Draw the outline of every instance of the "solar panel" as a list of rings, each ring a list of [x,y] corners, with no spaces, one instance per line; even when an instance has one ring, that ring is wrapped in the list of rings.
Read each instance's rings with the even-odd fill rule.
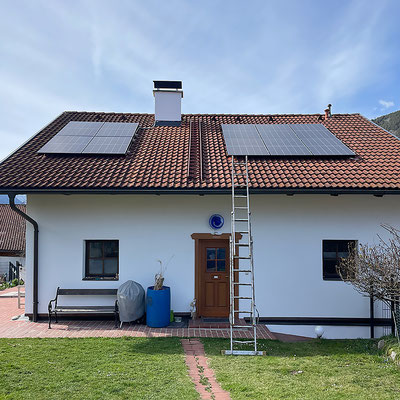
[[[345,156],[355,155],[356,154],[344,144],[324,126],[320,124],[290,124],[291,127],[296,135],[310,150],[313,155],[318,156],[322,155]]]
[[[254,124],[222,124],[222,128],[228,155],[268,155],[270,154],[264,144]]]
[[[104,122],[97,122],[75,121],[71,121],[63,128],[57,133],[57,136],[85,136],[94,137],[99,130],[103,126]]]
[[[96,137],[119,137],[117,136],[126,137],[130,137],[132,138],[135,133],[137,129],[139,124],[137,123],[110,122],[105,122],[99,130],[96,135]]]
[[[228,155],[299,156],[352,156],[356,154],[344,144],[324,126],[321,124],[234,124],[221,124],[222,128]]]
[[[72,136],[56,135],[39,150],[38,153],[55,153],[74,154],[80,154],[92,139],[92,137],[84,136]]]
[[[255,124],[257,129],[268,150],[271,155],[291,155],[289,156],[298,155],[313,155],[310,151],[298,137],[294,133],[289,125],[281,124]]]
[[[37,152],[42,153],[82,154],[125,154],[128,147],[139,125],[138,123],[104,122],[71,121]]]
[[[125,154],[127,150],[132,139],[132,137],[123,136],[107,137],[97,137],[96,135],[84,149],[82,152],[84,154]]]

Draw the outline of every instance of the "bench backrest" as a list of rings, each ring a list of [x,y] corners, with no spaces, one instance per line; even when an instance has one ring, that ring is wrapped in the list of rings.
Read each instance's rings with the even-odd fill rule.
[[[114,295],[112,296],[117,295],[117,290],[119,289],[63,289],[59,288],[57,294],[60,295]]]

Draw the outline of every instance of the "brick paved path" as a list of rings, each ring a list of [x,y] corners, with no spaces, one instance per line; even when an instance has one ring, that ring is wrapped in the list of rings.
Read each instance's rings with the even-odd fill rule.
[[[228,392],[224,391],[216,380],[213,370],[209,366],[206,359],[203,344],[197,339],[182,339],[182,345],[185,352],[185,360],[189,370],[189,375],[192,379],[198,392],[201,396],[201,399],[211,399],[220,400],[231,399],[231,398]]]

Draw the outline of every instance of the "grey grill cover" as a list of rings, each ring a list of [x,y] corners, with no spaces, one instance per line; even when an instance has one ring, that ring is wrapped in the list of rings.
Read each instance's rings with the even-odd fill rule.
[[[117,295],[119,310],[119,315],[121,323],[134,321],[140,318],[144,315],[145,309],[145,292],[142,286],[138,283],[131,280],[129,280],[121,285],[118,290]]]

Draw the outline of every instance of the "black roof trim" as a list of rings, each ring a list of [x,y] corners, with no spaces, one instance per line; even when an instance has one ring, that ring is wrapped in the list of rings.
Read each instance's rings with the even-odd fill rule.
[[[153,194],[158,195],[165,194],[208,195],[222,195],[231,194],[231,188],[221,189],[169,189],[162,188],[146,189],[136,188],[128,189],[124,188],[118,189],[114,188],[110,189],[92,188],[94,189],[76,188],[46,188],[40,189],[18,188],[0,188],[0,194],[13,194],[17,195],[34,194],[63,194],[67,195],[78,194],[108,194],[112,195],[119,194],[137,195],[142,194]],[[333,189],[314,188],[306,189],[280,188],[282,189],[250,189],[250,194],[254,195],[261,194],[267,194],[271,195],[282,194],[290,195],[301,194],[316,194],[339,195],[353,195],[357,194],[381,196],[388,195],[400,195],[400,190],[388,189],[348,189],[344,188]]]

